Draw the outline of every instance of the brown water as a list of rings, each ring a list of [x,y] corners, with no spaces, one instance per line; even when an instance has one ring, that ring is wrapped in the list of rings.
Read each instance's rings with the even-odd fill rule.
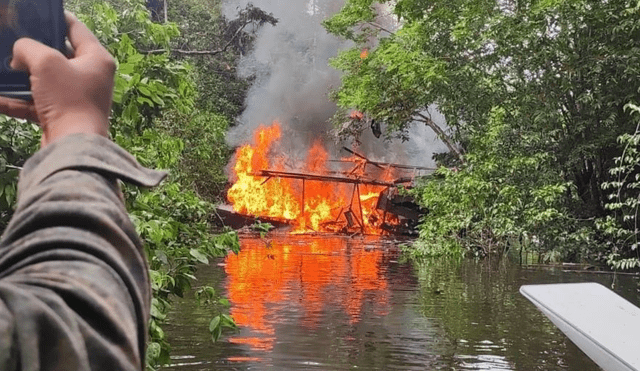
[[[597,366],[576,347],[518,292],[520,285],[527,284],[595,281],[610,286],[615,278],[616,292],[638,305],[638,281],[637,277],[567,272],[557,269],[528,269],[509,262],[436,259],[419,263],[401,262],[396,242],[372,237],[364,238],[293,236],[264,239],[246,237],[241,239],[242,252],[198,270],[198,284],[214,286],[231,300],[230,312],[240,329],[227,334],[217,343],[211,342],[207,327],[213,314],[198,306],[191,295],[176,303],[165,330],[173,347],[172,364],[167,370],[584,370],[599,370]]]

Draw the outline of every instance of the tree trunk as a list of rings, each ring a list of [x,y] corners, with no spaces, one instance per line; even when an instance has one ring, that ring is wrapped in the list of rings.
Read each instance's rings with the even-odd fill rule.
[[[164,23],[168,23],[168,19],[167,4],[167,0],[164,0]]]

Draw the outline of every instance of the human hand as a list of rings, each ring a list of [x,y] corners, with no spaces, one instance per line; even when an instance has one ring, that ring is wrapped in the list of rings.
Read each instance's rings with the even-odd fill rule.
[[[6,97],[0,97],[0,113],[19,118],[27,119],[39,123],[43,131],[41,142],[43,147],[56,140],[75,133],[87,133],[108,136],[108,129],[116,66],[114,59],[85,25],[69,12],[65,11],[69,40],[74,50],[74,56],[69,59],[59,51],[27,37],[20,39],[14,44],[11,68],[29,73],[33,101],[29,102]]]

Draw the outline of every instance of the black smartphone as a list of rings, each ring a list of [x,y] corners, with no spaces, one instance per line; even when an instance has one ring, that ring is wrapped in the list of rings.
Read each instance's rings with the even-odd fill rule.
[[[31,99],[29,76],[24,72],[12,70],[9,65],[11,61],[13,46],[16,40],[22,37],[29,37],[61,51],[65,53],[66,23],[64,17],[63,5],[62,0],[0,0],[0,95],[29,100]]]

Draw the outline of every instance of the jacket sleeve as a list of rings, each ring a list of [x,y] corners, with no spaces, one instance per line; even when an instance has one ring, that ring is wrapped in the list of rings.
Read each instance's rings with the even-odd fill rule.
[[[18,185],[18,202],[16,211],[0,242],[0,370],[140,370],[144,368],[145,348],[150,299],[150,287],[147,266],[141,242],[124,208],[118,179],[144,186],[156,186],[166,174],[146,169],[140,166],[131,155],[107,139],[96,135],[76,134],[51,144],[31,157],[24,166]]]

